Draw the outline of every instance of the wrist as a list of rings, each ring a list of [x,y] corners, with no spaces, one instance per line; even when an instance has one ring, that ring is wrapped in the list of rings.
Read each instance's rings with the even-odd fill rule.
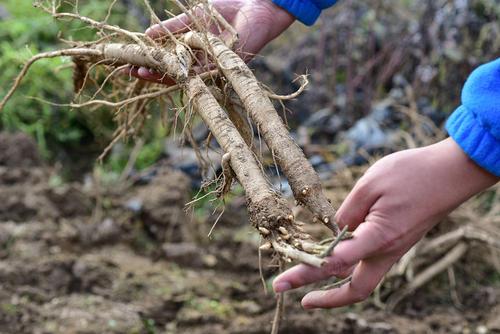
[[[271,0],[255,0],[246,2],[245,6],[242,11],[243,13],[247,13],[247,19],[251,21],[254,26],[257,25],[257,28],[262,28],[266,30],[265,43],[266,44],[281,34],[285,30],[295,21],[295,17],[289,13],[289,12],[273,3]]]
[[[270,7],[270,11],[272,14],[277,20],[281,25],[286,25],[288,26],[293,23],[296,19],[293,15],[283,8],[277,5],[271,0],[262,0]]]
[[[271,0],[256,0],[254,6],[260,8],[262,14],[261,15],[265,16],[267,20],[272,23],[271,26],[271,30],[275,36],[273,38],[278,35],[292,24],[296,19],[293,15],[283,8],[277,5]]]
[[[452,138],[448,138],[436,144],[427,147],[430,153],[431,165],[439,171],[436,176],[443,182],[445,189],[454,197],[457,202],[461,203],[476,194],[492,186],[498,182],[500,178],[492,174],[480,166],[471,159]]]

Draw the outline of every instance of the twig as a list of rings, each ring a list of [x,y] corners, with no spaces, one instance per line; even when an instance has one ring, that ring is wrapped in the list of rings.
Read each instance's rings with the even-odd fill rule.
[[[338,243],[344,239],[344,237],[348,230],[348,226],[346,225],[336,237],[334,241],[320,254],[319,253],[318,257],[323,258],[330,256],[334,249],[338,244]]]
[[[387,308],[392,311],[396,305],[407,296],[425,284],[438,274],[445,270],[457,261],[466,253],[468,246],[465,242],[460,242],[442,258],[438,261],[431,265],[420,273],[405,287],[400,291],[393,294],[387,303]]]
[[[451,266],[447,268],[450,291],[450,295],[455,307],[460,308],[463,306],[460,300],[457,289],[457,285],[455,273],[453,266],[452,264]]]
[[[161,27],[162,29],[170,38],[173,41],[177,44],[180,44],[180,41],[176,38],[174,34],[163,25],[161,21],[152,8],[148,0],[142,0],[145,5],[151,16],[151,21]]]
[[[117,1],[118,0],[113,0],[109,6],[107,12],[107,13],[103,21],[103,22],[107,22],[111,15],[112,10]]]
[[[210,239],[213,232],[217,224],[224,213],[225,211],[225,207],[224,205],[220,213],[217,217],[215,221],[212,225],[212,226],[207,235],[207,239],[208,238]],[[214,213],[217,208],[217,206],[212,214],[213,215]]]
[[[145,53],[145,55],[151,63],[158,65],[158,62],[154,59],[145,43],[137,36],[145,37],[145,34],[133,32],[128,31],[119,27],[111,25],[96,21],[87,17],[81,16],[77,14],[69,13],[52,13],[53,17],[57,19],[60,18],[67,18],[79,20],[93,27],[98,29],[102,29],[112,31],[130,38],[135,42],[142,48]]]
[[[231,37],[227,42],[227,46],[232,49],[234,45],[238,40],[239,36],[237,30],[230,24],[228,22],[209,1],[205,1],[205,4],[208,8],[208,12],[213,15],[218,22],[230,33]]]
[[[266,283],[264,277],[263,273],[262,258],[262,250],[259,246],[258,251],[258,259],[259,275],[263,288],[265,295],[268,295],[268,291]],[[262,241],[262,236],[259,236],[260,242],[259,241],[260,245]]]
[[[82,108],[97,105],[107,106],[113,108],[119,108],[138,101],[141,100],[155,98],[174,91],[180,88],[178,85],[174,85],[167,88],[161,89],[157,91],[140,95],[124,100],[117,102],[112,102],[104,100],[94,100],[88,101],[80,104],[74,103],[64,104],[54,103],[40,98],[30,97],[33,99],[38,100],[51,105],[61,107]]]
[[[126,64],[115,68],[107,75],[98,89],[93,95],[91,99],[92,99],[96,98],[99,93],[104,89],[104,87],[108,80],[112,77],[117,73],[129,67],[131,65]]]
[[[301,75],[301,76],[296,79],[300,79],[299,78],[303,81],[298,89],[298,90],[293,93],[286,95],[279,95],[269,92],[267,92],[268,97],[275,100],[290,100],[298,97],[306,88],[309,83],[308,78],[307,80],[307,75]]]
[[[277,299],[276,305],[275,312],[272,325],[271,334],[278,334],[279,328],[280,323],[283,315],[284,303],[284,299],[285,293],[278,293],[276,296],[276,301]],[[283,270],[284,264],[282,259],[279,259],[279,271],[282,272]]]
[[[141,138],[139,138],[130,154],[128,161],[119,178],[119,183],[124,182],[132,170],[144,144],[144,140]]]
[[[321,290],[327,290],[341,287],[342,286],[347,283],[349,283],[352,279],[352,275],[337,281],[333,283],[322,287]]]
[[[17,76],[13,85],[4,98],[0,101],[0,112],[2,111],[5,105],[17,88],[29,69],[32,65],[32,64],[41,59],[48,58],[52,58],[64,56],[102,56],[102,51],[98,50],[86,48],[74,48],[70,49],[63,49],[63,50],[41,53],[32,57],[24,66],[18,76]]]
[[[275,250],[279,253],[294,260],[319,268],[326,263],[326,260],[299,250],[290,246],[290,245],[276,241],[271,241],[272,245]]]

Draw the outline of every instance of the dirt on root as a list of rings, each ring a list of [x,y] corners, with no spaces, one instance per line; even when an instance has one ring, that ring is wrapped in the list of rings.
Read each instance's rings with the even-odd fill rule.
[[[258,269],[258,236],[250,228],[240,200],[228,206],[211,239],[206,237],[213,219],[203,220],[185,211],[184,205],[190,198],[190,181],[185,175],[168,167],[159,167],[154,178],[148,183],[118,191],[96,194],[94,187],[77,183],[66,185],[54,185],[50,180],[54,170],[41,164],[39,160],[19,159],[19,151],[5,144],[18,145],[19,135],[0,134],[3,151],[0,166],[0,333],[269,333],[275,302],[272,292],[265,295]],[[465,258],[457,269],[460,305],[456,306],[451,302],[450,293],[439,280],[446,280],[446,275],[409,298],[393,313],[386,313],[369,302],[349,308],[331,311],[303,311],[298,302],[306,290],[290,293],[286,299],[286,314],[279,333],[469,333],[500,330],[500,285],[478,281],[467,269],[486,270],[470,265],[477,260],[472,255]],[[263,255],[263,268],[265,281],[268,288],[277,271],[267,253]]]

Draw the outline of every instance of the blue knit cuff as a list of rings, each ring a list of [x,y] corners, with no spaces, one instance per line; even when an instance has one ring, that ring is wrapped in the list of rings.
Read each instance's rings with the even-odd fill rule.
[[[493,174],[500,177],[500,139],[496,138],[486,129],[481,124],[474,113],[463,106],[461,106],[451,115],[446,124],[446,128],[449,134],[471,159],[475,161],[479,165]]]
[[[320,15],[322,10],[335,4],[338,0],[272,0],[275,4],[281,7],[297,18],[300,21],[306,25],[310,26],[314,24]]]
[[[320,10],[325,9],[334,5],[337,1],[338,0],[311,0]]]

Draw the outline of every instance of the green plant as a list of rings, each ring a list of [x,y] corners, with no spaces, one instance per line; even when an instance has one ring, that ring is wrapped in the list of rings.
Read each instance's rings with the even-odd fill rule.
[[[43,59],[31,69],[18,93],[0,115],[0,129],[10,131],[22,131],[36,138],[42,154],[45,158],[53,158],[55,151],[62,149],[70,150],[78,145],[104,145],[106,138],[111,136],[113,125],[110,111],[100,110],[92,112],[77,111],[66,107],[56,107],[53,103],[67,103],[73,99],[72,74],[72,67],[70,58]],[[58,36],[61,26],[65,26],[67,34],[59,37],[69,40],[90,40],[97,37],[94,30],[83,27],[81,23],[58,23],[27,1],[7,0],[2,4],[10,15],[7,19],[0,21],[0,81],[7,84],[0,86],[0,96],[5,95],[7,88],[18,73],[21,66],[34,54],[57,48],[61,43]],[[84,15],[104,18],[107,12],[108,2],[86,1],[80,5],[79,11]],[[109,21],[138,30],[142,29],[135,18],[126,15],[126,9],[117,5]],[[100,143],[96,138],[103,138]],[[51,105],[44,101],[52,101]]]

